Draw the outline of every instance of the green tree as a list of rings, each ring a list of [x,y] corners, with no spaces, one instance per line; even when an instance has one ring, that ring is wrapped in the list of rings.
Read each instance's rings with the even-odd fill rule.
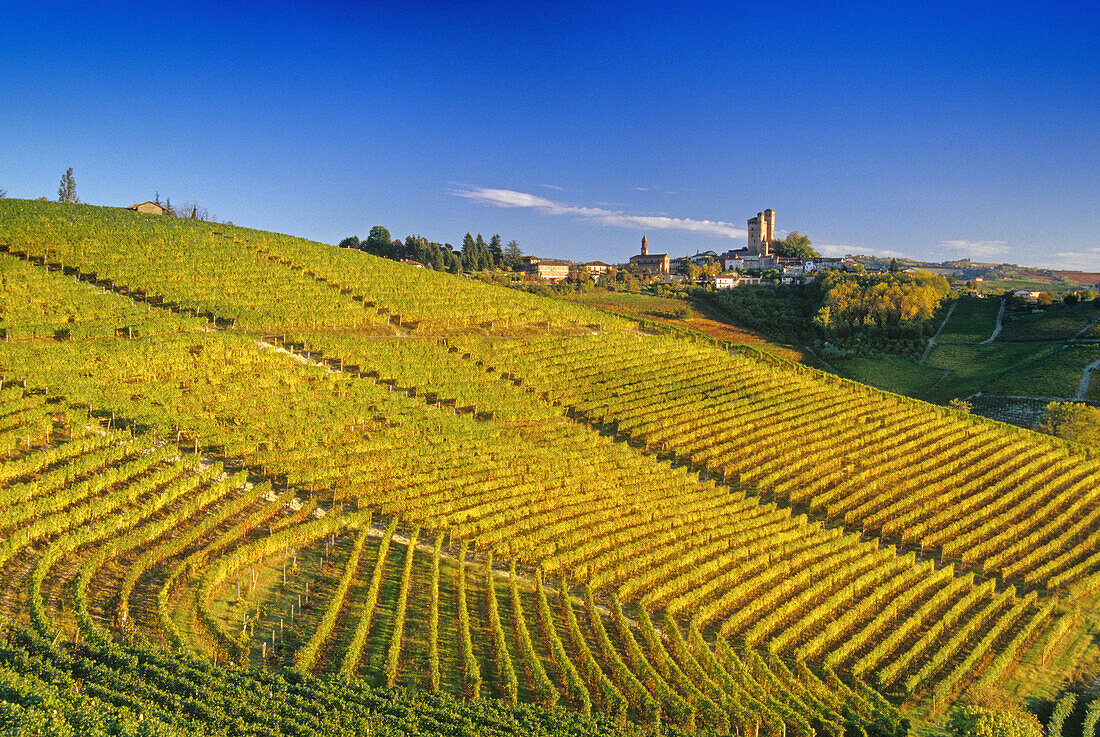
[[[891,260],[888,270],[889,270],[889,273],[894,274],[901,273],[902,269],[896,258]]]
[[[479,270],[483,270],[491,266],[489,249],[481,234],[477,234],[475,243],[476,249],[476,260],[475,269]]]
[[[66,204],[75,204],[79,203],[76,193],[75,179],[73,174],[73,170],[70,166],[61,178],[58,193],[58,202]]]
[[[367,239],[364,243],[365,249],[371,253],[382,256],[388,256],[392,248],[392,240],[388,229],[380,225],[376,225],[371,228]]]
[[[494,269],[495,268],[503,266],[504,262],[504,255],[501,236],[495,233],[490,239],[488,247]]]
[[[507,245],[504,252],[504,263],[506,267],[514,269],[519,265],[523,254],[517,241],[511,240]]]
[[[468,231],[463,238],[460,255],[460,263],[462,271],[471,271],[476,270],[477,256],[477,246],[472,235]]]
[[[812,248],[812,243],[809,237],[797,231],[792,231],[786,238],[775,242],[775,251],[778,256],[786,258],[814,258],[822,255]]]
[[[338,247],[358,249],[360,246],[360,241],[358,237],[353,235],[345,238],[339,242]]]
[[[0,189],[0,198],[2,198],[6,197],[7,193],[6,190]]]

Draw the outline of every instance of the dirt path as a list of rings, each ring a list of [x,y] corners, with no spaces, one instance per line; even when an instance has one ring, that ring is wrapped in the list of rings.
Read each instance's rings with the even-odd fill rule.
[[[929,392],[943,382],[951,374],[951,370],[948,369],[943,371],[942,375],[925,391]]]
[[[282,347],[265,341],[261,339],[256,341],[256,345],[261,348],[271,350],[288,356],[294,360],[306,365],[314,366],[320,368],[330,373],[335,373],[337,370],[321,362],[313,360],[297,353],[288,350]]]
[[[949,310],[935,335],[930,338],[924,353],[918,363],[918,365],[924,365],[925,362],[936,344],[936,339],[942,331],[950,319],[957,305],[957,302],[952,304]]]
[[[990,337],[978,344],[982,345],[991,344],[996,339],[1003,329],[1003,316],[1006,308],[1007,298],[1002,298],[997,316],[996,325],[994,331]]]
[[[1083,374],[1074,397],[1074,401],[1083,401],[1088,392],[1093,377],[1093,373],[1100,368],[1100,358],[1087,365],[1084,369]]]
[[[1096,318],[1088,323],[1076,333],[1074,335],[1070,340],[1076,341],[1092,327],[1098,323],[1100,323],[1100,318]]]

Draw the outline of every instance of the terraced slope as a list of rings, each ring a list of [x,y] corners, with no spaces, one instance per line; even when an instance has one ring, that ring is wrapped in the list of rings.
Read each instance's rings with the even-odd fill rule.
[[[892,733],[900,719],[896,706],[944,705],[975,683],[997,683],[1051,630],[1071,604],[1098,594],[1096,467],[1078,452],[1027,433],[883,393],[772,359],[637,332],[630,324],[578,308],[283,236],[79,207],[0,200],[0,263],[13,274],[12,295],[51,294],[35,306],[36,339],[0,344],[0,499],[5,516],[0,572],[2,611],[47,638],[77,638],[101,645],[135,638],[208,657],[474,697],[481,696],[692,729],[839,734],[851,728]],[[48,332],[76,312],[84,337],[79,344]],[[136,332],[116,329],[131,311],[157,317]]]

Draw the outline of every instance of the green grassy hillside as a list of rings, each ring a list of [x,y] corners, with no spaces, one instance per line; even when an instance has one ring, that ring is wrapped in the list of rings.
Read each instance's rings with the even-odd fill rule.
[[[187,652],[202,664],[235,662],[197,704],[211,704],[228,680],[311,685],[296,701],[320,719],[344,718],[318,691],[350,689],[375,705],[346,717],[360,719],[399,700],[423,729],[438,703],[457,721],[479,712],[445,697],[497,701],[549,731],[611,728],[782,734],[896,733],[906,718],[935,719],[971,691],[1055,687],[1091,657],[1086,634],[1100,585],[1100,473],[1094,459],[1058,441],[877,390],[749,349],[642,332],[629,319],[286,236],[92,207],[0,200],[0,269],[5,297],[0,348],[0,610],[12,624],[2,665],[11,685],[5,699],[39,716],[38,688],[76,714],[78,674],[107,662],[120,720],[182,686],[152,679],[148,691],[128,694],[145,663]],[[202,715],[201,705],[182,712],[216,734],[251,732]],[[185,724],[173,706],[161,703],[157,723]],[[64,664],[58,677],[43,678],[41,660]]]
[[[1100,346],[1095,342],[1100,309],[1095,303],[1057,304],[1046,310],[1023,308],[1002,310],[1001,299],[964,296],[958,299],[944,320],[937,340],[920,362],[895,357],[834,359],[835,368],[843,375],[926,401],[943,404],[953,399],[971,399],[975,410],[1027,426],[1034,426],[1045,404],[1054,399],[1076,399],[1085,368],[1100,356]],[[1094,382],[1078,399],[1093,402],[1100,396],[1100,386]]]

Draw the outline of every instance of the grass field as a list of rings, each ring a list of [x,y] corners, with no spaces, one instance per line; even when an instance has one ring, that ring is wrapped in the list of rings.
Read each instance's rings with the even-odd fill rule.
[[[1002,300],[990,298],[979,299],[979,298],[963,296],[958,299],[951,316],[937,338],[938,344],[972,344],[979,343],[991,337],[996,326],[998,312]]]
[[[1042,341],[1067,340],[1075,337],[1100,317],[1100,307],[1092,302],[1084,302],[1072,306],[1059,304],[1037,312],[1026,310],[1007,314],[1003,330],[999,339],[1006,341]]]
[[[1100,357],[1100,344],[1071,344],[1042,354],[1004,374],[987,386],[986,391],[999,394],[1036,395],[1069,398],[1074,397],[1086,366]]]
[[[1057,348],[1048,344],[993,344],[984,345],[938,345],[934,347],[926,362],[927,367],[951,371],[950,377],[925,395],[929,401],[943,402],[956,397],[962,398],[987,388],[1007,373],[1015,371],[1021,366]]]
[[[889,391],[915,397],[925,397],[933,386],[943,378],[944,370],[936,367],[919,365],[912,361],[896,357],[870,358],[853,357],[846,359],[833,359],[832,364],[845,375],[857,381]]]
[[[1073,397],[1085,366],[1100,355],[1097,345],[1066,343],[1100,315],[1091,303],[1057,307],[1041,313],[1006,313],[1003,329],[994,342],[984,343],[994,332],[1000,300],[989,298],[961,297],[937,338],[937,343],[923,364],[894,358],[836,360],[834,365],[847,376],[880,388],[937,403],[970,396],[977,393],[1050,397]],[[1100,394],[1094,386],[1086,398],[1093,402]],[[1087,331],[1081,338],[1091,337]]]

